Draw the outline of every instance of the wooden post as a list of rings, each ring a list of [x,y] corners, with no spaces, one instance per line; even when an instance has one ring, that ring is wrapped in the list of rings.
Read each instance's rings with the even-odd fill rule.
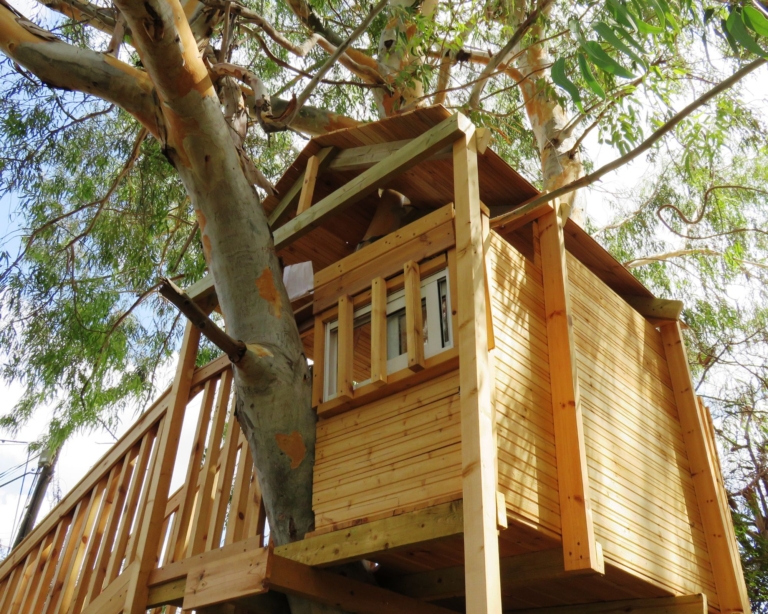
[[[371,382],[375,385],[384,385],[387,381],[387,294],[386,281],[381,276],[372,280],[371,295]]]
[[[604,573],[595,540],[589,492],[586,456],[573,331],[572,314],[568,288],[566,254],[563,233],[564,219],[557,206],[553,211],[544,214],[538,222],[550,368],[550,375],[560,508],[561,526],[565,571],[592,573]]]
[[[156,562],[157,543],[161,538],[160,532],[162,527],[172,474],[177,452],[184,415],[188,401],[200,336],[200,330],[188,321],[185,330],[177,368],[171,392],[171,398],[162,429],[155,443],[158,452],[149,477],[148,496],[142,521],[137,527],[136,559],[137,565],[131,576],[125,600],[124,614],[145,614],[148,591],[148,577]],[[134,561],[127,561],[129,565]]]
[[[404,267],[404,279],[406,324],[408,368],[415,372],[423,370],[425,366],[423,327],[423,318],[421,300],[421,283],[419,265],[413,261],[407,261]]]
[[[457,267],[457,279],[461,281],[461,290],[458,294],[458,338],[460,372],[462,453],[466,606],[467,614],[498,614],[502,612],[497,525],[497,484],[496,461],[497,449],[494,436],[494,415],[489,364],[483,239],[474,126],[467,119],[459,114],[459,125],[465,130],[453,146]]]
[[[715,450],[708,442],[706,417],[700,409],[693,387],[686,352],[679,322],[673,322],[660,328],[671,379],[696,496],[701,516],[721,612],[750,612],[750,604],[745,583],[733,526],[727,502],[717,479],[718,461]]]

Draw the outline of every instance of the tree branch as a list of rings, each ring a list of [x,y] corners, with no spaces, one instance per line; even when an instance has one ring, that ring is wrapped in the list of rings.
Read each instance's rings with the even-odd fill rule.
[[[0,50],[11,59],[30,71],[44,83],[51,87],[82,92],[91,94],[120,106],[132,115],[156,137],[160,131],[156,114],[157,106],[153,97],[153,86],[145,73],[112,57],[65,43],[27,20],[17,12],[4,0],[0,0]]]
[[[509,55],[520,42],[525,35],[535,23],[539,17],[547,8],[551,4],[553,0],[540,0],[536,7],[519,26],[507,44],[495,55],[490,60],[482,72],[474,87],[471,91],[468,104],[471,109],[475,109],[479,106],[480,98],[482,92],[488,80],[500,65],[504,63]]]
[[[179,309],[184,316],[188,318],[191,323],[201,330],[202,334],[227,355],[233,363],[238,363],[245,354],[247,349],[245,343],[234,339],[221,330],[189,296],[169,279],[163,278],[160,283],[158,291],[165,298]]]
[[[649,149],[664,136],[671,131],[684,119],[694,111],[737,83],[743,78],[767,62],[761,58],[748,64],[713,88],[708,91],[675,115],[637,147],[623,156],[607,164],[595,171],[550,192],[542,194],[528,201],[523,207],[497,217],[491,221],[491,226],[495,228],[504,224],[508,217],[532,210],[544,203],[596,182],[605,175],[633,160]]]

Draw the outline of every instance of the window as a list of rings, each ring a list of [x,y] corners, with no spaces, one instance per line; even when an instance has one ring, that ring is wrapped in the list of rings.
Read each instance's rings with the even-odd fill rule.
[[[424,347],[424,356],[428,358],[453,347],[448,270],[443,270],[421,281],[421,301]],[[408,367],[405,290],[402,289],[387,296],[386,323],[387,353],[387,373],[393,373]],[[370,383],[371,373],[371,304],[354,311],[352,342],[353,362],[352,370],[354,389]],[[338,365],[338,319],[328,322],[325,329],[325,363],[324,400],[328,401],[336,397]]]

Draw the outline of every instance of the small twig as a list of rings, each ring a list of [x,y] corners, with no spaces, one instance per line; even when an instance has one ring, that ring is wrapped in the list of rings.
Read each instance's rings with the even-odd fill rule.
[[[212,321],[198,305],[182,290],[169,279],[163,278],[160,282],[158,290],[160,294],[179,309],[184,316],[188,318],[190,322],[201,330],[202,334],[227,355],[233,363],[238,363],[246,353],[246,346],[244,342],[234,339],[228,335]]]
[[[231,10],[232,2],[227,1],[225,4],[225,12],[223,22],[222,42],[219,54],[219,62],[222,63],[227,61],[228,53],[230,30]]]
[[[185,242],[179,254],[174,262],[170,268],[169,266],[169,272],[175,273],[182,259],[192,242],[199,227],[199,222],[196,221]]]

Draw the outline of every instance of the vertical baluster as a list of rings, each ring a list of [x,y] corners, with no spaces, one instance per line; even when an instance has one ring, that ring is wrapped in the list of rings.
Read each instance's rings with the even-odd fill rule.
[[[93,572],[96,559],[114,501],[120,473],[123,463],[117,463],[111,469],[106,481],[106,486],[101,507],[98,514],[94,527],[83,558],[82,572],[75,585],[72,602],[68,610],[69,614],[80,612],[87,596],[87,591]]]
[[[217,483],[215,498],[206,543],[206,551],[218,548],[220,544],[227,506],[230,498],[237,451],[237,443],[241,432],[239,424],[234,416],[235,404],[235,395],[233,395],[230,407],[227,431],[221,455],[221,466]]]
[[[31,606],[41,580],[43,571],[52,549],[52,545],[55,537],[55,533],[52,529],[42,540],[35,560],[31,578],[26,588],[18,610],[19,614],[25,614],[30,611]]]
[[[112,552],[108,556],[108,561],[102,584],[94,586],[93,598],[102,591],[103,587],[109,584],[119,575],[124,557],[127,550],[131,528],[137,509],[137,507],[154,442],[160,427],[162,419],[151,428],[142,438],[132,472],[129,478],[130,484],[125,504],[125,511],[121,516],[119,528]]]
[[[225,544],[235,543],[243,539],[245,519],[249,499],[248,494],[249,479],[253,466],[253,461],[249,445],[242,433],[240,439],[240,454],[234,484],[228,524],[225,539]]]
[[[377,386],[384,386],[387,382],[387,293],[386,282],[381,276],[372,280],[371,295],[371,383]]]
[[[227,370],[222,375],[214,413],[212,428],[200,482],[198,502],[193,513],[191,525],[192,530],[187,549],[187,557],[204,552],[206,544],[211,513],[215,497],[217,466],[220,456],[222,438],[227,415],[227,411],[232,381],[232,370]]]
[[[5,583],[3,592],[0,595],[0,612],[5,612],[10,604],[21,575],[21,571],[19,565],[16,565],[11,571]]]
[[[353,375],[353,343],[354,309],[351,297],[345,295],[339,298],[338,302],[337,361],[337,383],[336,398],[341,401],[352,399],[354,386]]]
[[[250,538],[263,533],[264,528],[264,524],[260,515],[260,511],[262,507],[262,500],[261,493],[256,467],[252,467],[249,489],[248,501],[244,531],[244,538]]]
[[[113,550],[113,545],[128,492],[130,482],[136,459],[140,451],[141,444],[134,446],[122,459],[113,500],[109,513],[109,517],[102,537],[94,567],[94,571],[89,580],[83,605],[89,604],[101,591],[103,582],[106,575],[110,554]]]
[[[216,380],[209,380],[205,385],[203,398],[201,404],[200,413],[197,423],[191,458],[187,470],[178,512],[177,533],[172,535],[173,540],[170,545],[171,553],[170,562],[181,560],[186,552],[190,536],[190,521],[193,515],[193,508],[197,491],[196,487],[198,480],[214,399],[216,387]]]
[[[18,612],[22,603],[22,600],[28,586],[36,564],[37,559],[42,549],[42,541],[37,547],[32,549],[26,557],[17,566],[21,571],[20,578],[16,585],[13,596],[10,599],[10,612]]]
[[[425,364],[422,305],[421,292],[421,283],[419,265],[413,261],[405,262],[404,271],[405,305],[408,367],[412,372],[424,370]]]
[[[63,517],[57,524],[52,543],[52,546],[47,556],[38,586],[36,588],[34,596],[30,601],[30,606],[28,611],[33,614],[38,614],[41,612],[48,594],[58,561],[74,515],[71,513]]]

